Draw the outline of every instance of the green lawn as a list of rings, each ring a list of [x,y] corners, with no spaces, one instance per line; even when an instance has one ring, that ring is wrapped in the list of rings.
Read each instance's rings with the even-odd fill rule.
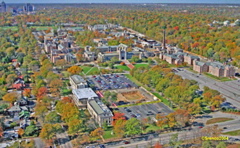
[[[224,133],[222,134],[226,135],[235,136],[240,136],[240,130],[234,130],[236,131],[232,131]]]
[[[125,74],[126,77],[137,85],[139,86],[143,86],[141,83],[129,74]]]
[[[62,95],[65,95],[63,96],[68,95],[72,93],[72,90],[70,89],[66,89],[66,88],[62,90]]]
[[[112,133],[112,128],[111,130],[105,131],[104,132],[103,138],[106,139],[115,138],[116,136],[114,133],[112,136],[111,131]]]
[[[154,95],[162,101],[165,105],[170,106],[170,103],[167,99],[163,98],[160,94],[156,93],[151,93]]]
[[[235,120],[232,118],[227,118],[223,117],[221,118],[215,118],[211,119],[206,122],[207,126],[209,124],[211,124],[217,123],[224,122],[232,120]]]
[[[32,26],[29,28],[34,28],[38,31],[45,30],[49,30],[47,29],[51,28],[55,30],[58,28],[55,26]]]
[[[224,82],[225,81],[231,81],[231,79],[227,77],[218,77],[208,73],[205,73],[203,74],[210,78],[220,81]]]
[[[143,63],[138,63],[133,66],[137,68],[141,67],[145,67],[149,66],[149,64]]]
[[[13,31],[17,31],[18,29],[18,27],[16,26],[3,26],[5,27],[0,27],[0,29],[6,30],[11,29]]]
[[[91,75],[97,73],[95,72],[99,72],[99,71],[97,67],[83,66],[80,66],[83,70],[84,73],[88,75]]]
[[[124,66],[122,65],[115,65],[114,67],[118,68],[116,69],[121,69],[126,71],[130,71],[130,68],[125,65]]]

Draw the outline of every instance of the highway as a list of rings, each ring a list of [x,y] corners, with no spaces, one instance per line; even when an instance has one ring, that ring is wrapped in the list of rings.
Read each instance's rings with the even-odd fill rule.
[[[225,97],[226,97],[227,101],[233,104],[236,108],[240,109],[240,82],[237,80],[230,81],[224,82],[220,82],[207,77],[206,76],[197,74],[185,69],[181,69],[183,70],[176,72],[176,74],[182,76],[182,78],[187,79],[194,80],[198,82],[201,89],[202,88],[205,86],[206,86],[212,89],[217,90]]]

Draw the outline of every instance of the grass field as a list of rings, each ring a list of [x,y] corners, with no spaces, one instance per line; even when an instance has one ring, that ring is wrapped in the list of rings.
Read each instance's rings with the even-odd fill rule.
[[[137,68],[141,67],[145,67],[149,66],[149,64],[143,63],[137,63],[139,64],[136,64],[133,66]]]
[[[154,95],[162,101],[165,105],[170,106],[170,102],[166,99],[161,96],[161,95],[157,93],[153,93],[153,95]]]
[[[103,138],[106,139],[115,138],[116,136],[114,133],[113,135],[111,134],[112,130],[107,130],[109,131],[104,131],[104,133]]]
[[[215,118],[211,119],[206,122],[207,126],[209,124],[211,124],[223,122],[229,121],[234,119],[232,118],[226,118],[222,117],[224,118]]]
[[[51,28],[55,30],[57,30],[57,27],[55,26],[32,26],[29,28],[34,28],[38,31],[45,30],[49,30],[47,29]]]
[[[3,26],[5,27],[0,27],[0,29],[6,30],[11,29],[13,31],[17,31],[18,29],[18,27],[16,26]]]
[[[122,66],[124,65],[115,65],[114,67],[118,68],[116,69],[121,69],[126,71],[130,71],[130,67],[129,69],[126,65]]]
[[[143,86],[141,83],[129,74],[125,74],[126,77],[137,85],[139,86]]]
[[[86,75],[90,75],[94,74],[94,73],[99,71],[97,67],[83,66],[80,67],[84,70],[83,71]]]
[[[205,73],[203,74],[210,78],[220,81],[224,82],[225,81],[231,81],[231,79],[227,77],[218,77],[208,73]]]
[[[235,136],[240,136],[240,130],[234,130],[236,131],[232,131],[224,133],[222,134],[226,135]]]
[[[128,100],[140,100],[144,98],[144,97],[139,91],[136,91],[132,92],[126,92],[121,94]]]

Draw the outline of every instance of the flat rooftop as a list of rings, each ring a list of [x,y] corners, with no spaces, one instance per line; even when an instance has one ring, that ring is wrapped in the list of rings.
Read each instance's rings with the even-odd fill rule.
[[[72,80],[73,80],[75,84],[86,83],[86,81],[79,75],[72,75],[74,76],[70,76]]]
[[[98,115],[107,116],[113,116],[111,111],[109,110],[107,106],[103,104],[104,103],[98,100],[91,99],[90,101],[89,99],[89,103],[90,105]]]
[[[91,98],[98,98],[98,95],[90,88],[84,88],[80,89],[73,89],[72,92],[75,96],[77,96],[78,99]]]

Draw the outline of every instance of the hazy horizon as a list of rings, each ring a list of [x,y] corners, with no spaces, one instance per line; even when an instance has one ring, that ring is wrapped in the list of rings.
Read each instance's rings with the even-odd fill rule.
[[[183,1],[175,0],[113,0],[93,0],[50,0],[52,1],[46,0],[40,0],[42,1],[36,0],[30,0],[32,1],[26,0],[17,0],[19,1],[13,0],[4,0],[5,3],[169,3],[171,4],[176,3],[178,4],[185,3],[208,4],[240,4],[240,0],[181,0]]]

